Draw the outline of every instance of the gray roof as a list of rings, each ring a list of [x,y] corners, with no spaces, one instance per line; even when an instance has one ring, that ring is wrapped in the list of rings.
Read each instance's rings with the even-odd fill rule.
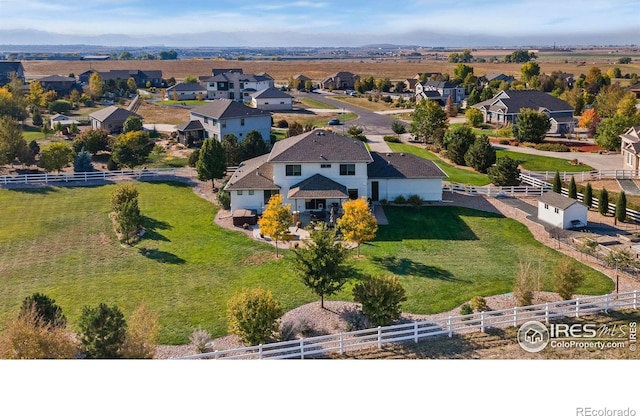
[[[281,90],[274,87],[272,87],[250,94],[254,98],[268,99],[271,98],[292,98],[290,95],[283,92]]]
[[[338,183],[320,174],[316,174],[290,187],[287,198],[292,199],[310,199],[314,198],[319,199],[348,199],[348,192],[346,186]]]
[[[541,202],[560,209],[565,210],[575,204],[585,205],[580,202],[574,199],[566,197],[560,194],[550,191],[543,194],[538,200]]]
[[[204,127],[200,121],[201,120],[190,120],[189,122],[176,126],[176,130],[181,132],[188,131],[204,130]]]
[[[213,71],[214,75],[208,78],[202,79],[203,81],[210,82],[256,82],[274,80],[269,75],[265,73],[259,74],[245,74],[242,72],[230,71],[222,72],[218,72],[214,69]]]
[[[484,101],[473,106],[476,108],[491,108],[492,111],[496,111],[496,107],[506,106],[506,113],[510,114],[519,113],[521,109],[527,108],[537,110],[546,109],[552,112],[557,112],[574,111],[573,107],[566,102],[548,93],[535,90],[509,90],[500,92],[490,100]]]
[[[191,110],[192,115],[193,114],[210,117],[217,119],[223,119],[247,117],[258,117],[271,116],[270,112],[249,107],[241,103],[228,99],[216,99],[209,103]]]
[[[411,154],[405,153],[386,153],[370,152],[373,158],[373,162],[367,166],[368,178],[392,178],[399,179],[410,178],[414,179],[423,178],[444,178],[449,177],[433,161],[427,160]]]
[[[198,83],[178,83],[166,89],[166,91],[188,92],[197,91],[206,91],[206,88],[201,85]]]
[[[224,190],[242,190],[253,189],[276,190],[280,189],[279,186],[275,185],[272,179],[273,175],[272,165],[267,162],[269,154],[265,154],[242,162],[227,183]]]
[[[139,118],[143,118],[141,116],[133,112],[114,106],[110,106],[89,114],[90,117],[97,120],[101,122],[109,121],[113,122],[124,121],[131,116]]]
[[[282,140],[275,143],[269,156],[269,162],[295,162],[299,163],[310,162],[322,163],[341,162],[359,162],[370,163],[372,159],[370,154],[363,142],[342,136],[332,132],[320,129],[315,130]]]
[[[294,81],[295,80],[299,80],[304,81],[311,80],[311,79],[302,74],[297,74],[293,76]]]
[[[453,83],[449,81],[427,81],[422,83],[423,86],[429,86],[433,88],[439,89],[450,88],[454,88],[458,86],[458,85]]]
[[[0,61],[0,72],[18,72],[19,70],[23,70],[23,67],[20,61]]]
[[[74,78],[57,75],[52,75],[50,76],[49,76],[38,79],[38,81],[43,82],[74,82],[77,80]]]

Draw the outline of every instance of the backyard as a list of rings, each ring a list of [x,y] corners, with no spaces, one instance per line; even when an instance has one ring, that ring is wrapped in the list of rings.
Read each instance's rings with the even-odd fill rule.
[[[145,236],[135,247],[122,247],[117,241],[108,217],[109,199],[115,185],[9,190],[0,190],[0,243],[3,247],[0,257],[0,324],[16,313],[23,298],[35,292],[42,292],[55,299],[69,319],[71,329],[75,329],[83,306],[95,306],[101,302],[118,305],[127,316],[143,301],[159,313],[162,328],[160,342],[166,344],[186,343],[191,332],[201,326],[215,336],[226,335],[226,302],[233,294],[242,289],[258,287],[270,289],[286,311],[318,299],[291,272],[288,253],[276,261],[272,246],[253,241],[241,233],[221,228],[212,222],[218,208],[195,194],[189,186],[176,183],[138,183],[141,210],[144,216]],[[363,258],[351,260],[357,270],[354,280],[365,274],[397,274],[408,292],[404,311],[421,314],[447,311],[477,295],[487,296],[511,291],[519,259],[543,259],[546,273],[562,255],[536,241],[524,225],[498,215],[464,208],[427,206],[418,209],[409,207],[385,207],[391,225],[381,227],[375,240],[362,247]],[[588,277],[578,292],[584,294],[601,294],[612,290],[613,284],[609,278],[580,264]],[[331,299],[352,301],[352,283]],[[551,290],[550,274],[545,273],[543,290]]]

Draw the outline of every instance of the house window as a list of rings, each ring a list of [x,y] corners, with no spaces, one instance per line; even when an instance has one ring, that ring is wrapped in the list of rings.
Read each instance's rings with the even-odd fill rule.
[[[284,105],[286,103],[282,101],[282,102],[279,103],[282,105]],[[268,103],[267,102],[267,104],[268,104]]]
[[[243,195],[243,191],[242,190],[238,190],[237,193],[238,197],[239,196]]]
[[[544,205],[544,209],[549,209],[549,205],[545,203]]]
[[[340,167],[340,175],[343,176],[355,176],[355,164],[341,164]]]
[[[265,102],[264,105],[269,105],[269,102]]]
[[[221,127],[224,128],[226,128],[226,121],[222,121],[221,123]]]
[[[285,170],[286,168],[286,176],[301,176],[301,165],[286,165]]]
[[[331,164],[321,164],[320,167],[323,168],[331,168]]]
[[[241,126],[244,126],[245,124],[245,119],[243,118],[240,120]]]
[[[348,189],[348,193],[349,199],[353,200],[358,199],[358,189]]]
[[[243,89],[244,88],[244,84],[245,83],[241,82],[240,82],[239,86],[240,84],[240,89]]]
[[[254,190],[248,190],[248,195],[254,195]]]
[[[554,208],[554,211],[557,215],[559,212],[559,208]]]

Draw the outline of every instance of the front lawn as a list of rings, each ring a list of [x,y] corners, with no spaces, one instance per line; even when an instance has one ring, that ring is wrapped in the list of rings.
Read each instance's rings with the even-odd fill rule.
[[[516,160],[521,161],[521,167],[526,170],[531,171],[549,171],[553,172],[557,171],[562,172],[583,172],[595,170],[591,166],[585,165],[572,165],[569,160],[545,156],[536,155],[499,149],[496,151],[497,157],[502,157],[506,156]]]
[[[338,109],[338,107],[310,97],[300,97],[299,100],[303,107],[307,108],[320,109]]]
[[[189,186],[176,183],[136,183],[147,234],[135,247],[122,247],[117,241],[108,216],[110,195],[116,186],[0,190],[0,246],[0,326],[18,310],[22,299],[36,292],[46,293],[61,306],[72,330],[77,330],[77,323],[83,306],[97,306],[100,302],[119,305],[126,317],[143,301],[160,314],[161,343],[172,344],[186,343],[192,330],[202,327],[217,337],[226,334],[226,303],[233,294],[243,289],[261,287],[272,291],[287,310],[318,299],[292,274],[289,252],[276,261],[272,246],[253,241],[242,233],[217,227],[213,221],[217,208],[195,194]],[[408,299],[403,310],[414,313],[431,313],[449,310],[477,295],[489,295],[510,292],[520,258],[539,260],[547,272],[561,255],[537,242],[523,224],[497,215],[463,208],[426,206],[420,209],[405,207],[385,207],[391,225],[381,227],[375,240],[363,246],[361,259],[352,259],[359,276],[366,274],[398,274],[406,289]],[[588,277],[579,293],[599,295],[613,289],[613,282],[601,274],[581,265]],[[332,299],[351,301],[353,282]],[[544,273],[545,291],[551,288],[549,274]]]

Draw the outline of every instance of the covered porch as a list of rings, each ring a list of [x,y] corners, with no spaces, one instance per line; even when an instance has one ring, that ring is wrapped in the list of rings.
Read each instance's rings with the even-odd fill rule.
[[[316,174],[290,187],[287,198],[293,201],[292,208],[294,217],[297,216],[297,220],[305,224],[317,221],[323,221],[327,222],[331,225],[341,213],[342,203],[350,198],[346,186],[338,183],[320,174]]]

